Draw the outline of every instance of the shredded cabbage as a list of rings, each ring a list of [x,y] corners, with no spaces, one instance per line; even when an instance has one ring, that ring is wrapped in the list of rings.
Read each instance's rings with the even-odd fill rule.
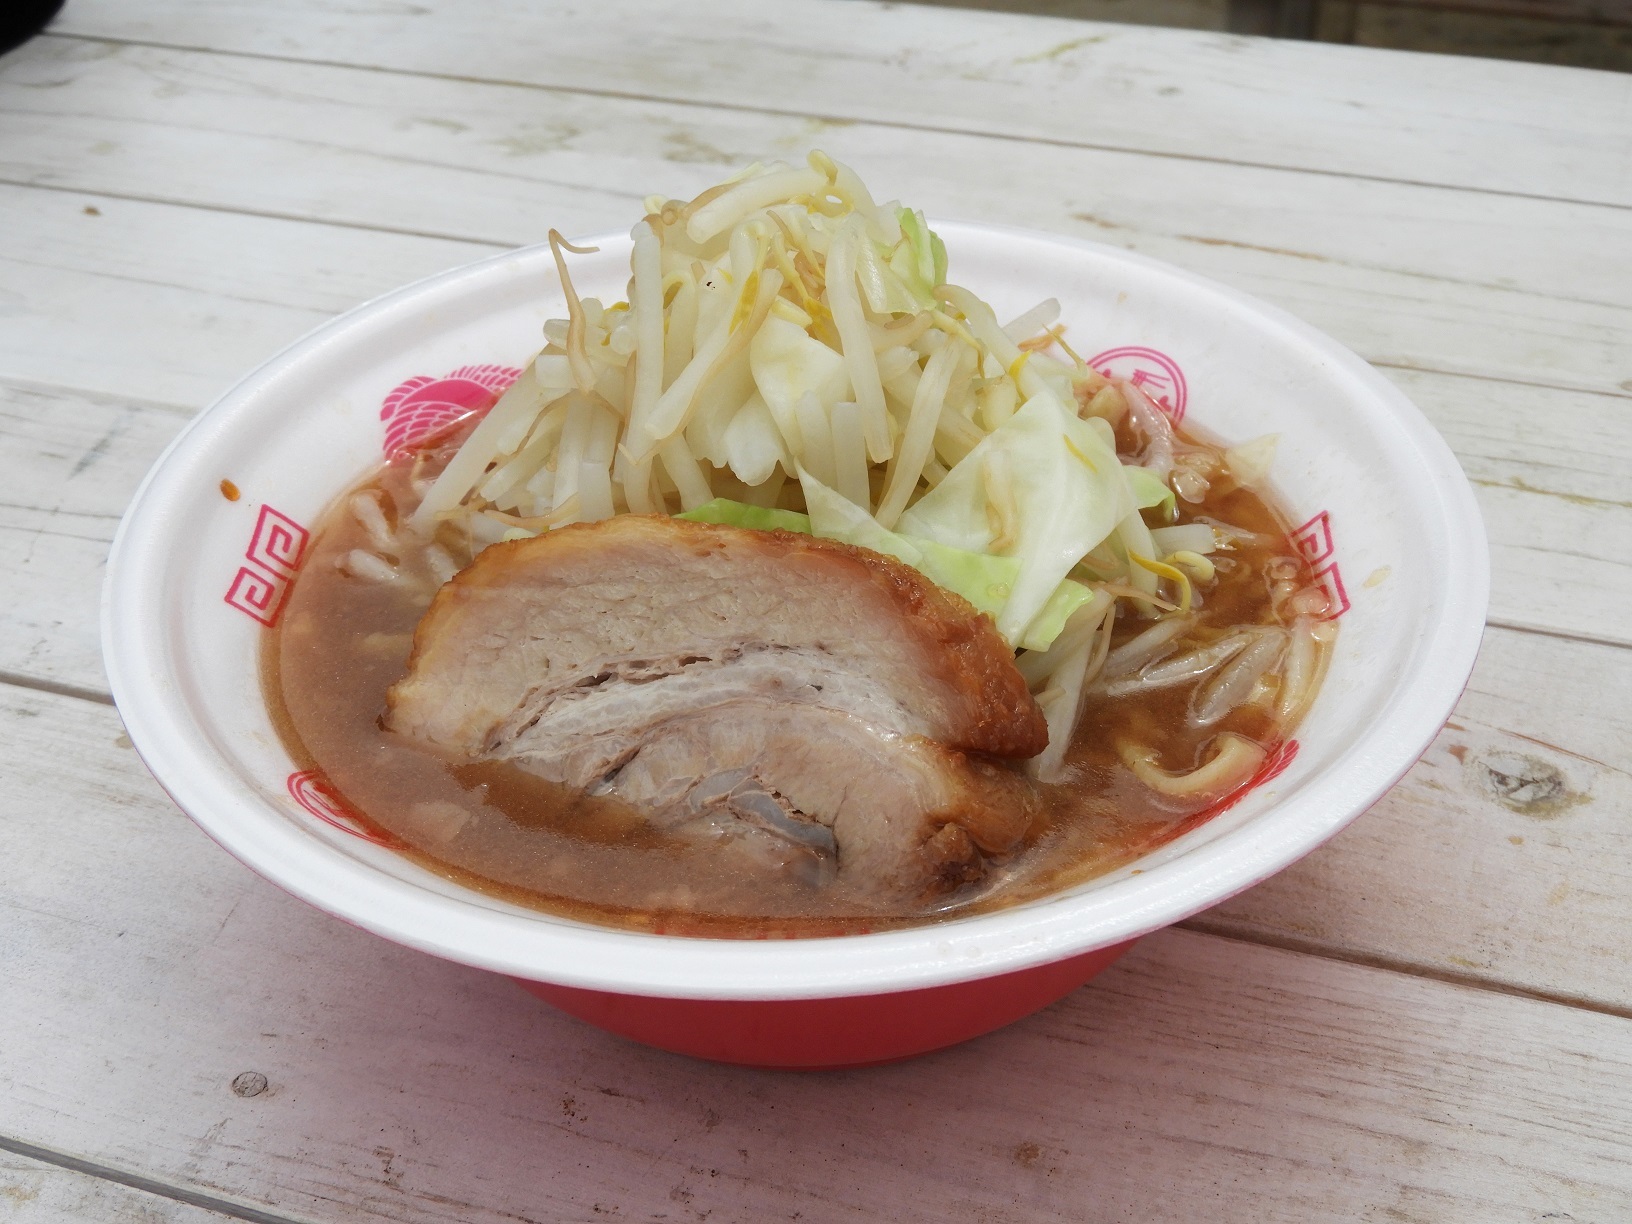
[[[810,516],[796,512],[755,506],[722,498],[717,498],[693,509],[672,516],[691,521],[762,530],[781,530],[804,534],[812,534]]]
[[[1176,505],[1175,493],[1162,478],[1146,468],[1129,464],[1124,468],[1137,509],[1161,508],[1164,516],[1172,515]]]

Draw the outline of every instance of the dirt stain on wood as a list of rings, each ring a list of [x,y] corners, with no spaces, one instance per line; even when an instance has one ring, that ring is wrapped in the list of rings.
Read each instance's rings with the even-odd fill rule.
[[[1473,478],[1472,483],[1481,487],[1528,493],[1555,498],[1570,504],[1589,508],[1604,507],[1632,509],[1632,501],[1602,498],[1543,488],[1529,483],[1520,477],[1515,476],[1503,481]]]
[[[1017,65],[1046,62],[1059,59],[1073,51],[1083,47],[1107,41],[1110,35],[1094,35],[1071,40],[1056,45],[1040,52],[1018,58],[1012,61]]]
[[[1082,221],[1101,229],[1112,230],[1130,230],[1136,227],[1112,221],[1091,213],[1083,212],[1071,213],[1073,219]]]
[[[1247,250],[1310,261],[1325,263],[1340,262],[1328,256],[1291,249],[1273,247],[1222,238],[1177,234],[1176,237],[1182,240],[1210,246]]]
[[[562,150],[581,134],[579,128],[566,124],[554,125],[527,125],[510,135],[488,141],[510,157],[526,157],[546,154]]]
[[[20,1205],[38,1198],[39,1190],[19,1185],[0,1186],[0,1196]]]
[[[666,160],[682,164],[723,165],[736,166],[753,159],[722,150],[699,138],[690,132],[681,130],[666,135],[664,141],[666,148],[664,155]]]

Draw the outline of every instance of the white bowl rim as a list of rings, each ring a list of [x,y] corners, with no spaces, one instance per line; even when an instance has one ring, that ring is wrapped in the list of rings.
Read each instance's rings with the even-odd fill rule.
[[[157,606],[159,561],[170,541],[150,527],[164,518],[167,499],[232,410],[273,384],[311,349],[324,345],[359,322],[399,316],[540,248],[519,248],[418,281],[360,305],[314,330],[257,367],[185,428],[157,460],[132,500],[112,543],[103,593],[102,636],[110,688],[138,753],[164,789],[213,839],[255,871],[320,909],[401,944],[475,967],[566,986],[645,996],[747,1000],[822,998],[920,989],[1018,971],[1124,942],[1183,919],[1261,881],[1326,841],[1374,803],[1405,774],[1447,720],[1472,671],[1482,634],[1489,591],[1489,560],[1482,517],[1468,481],[1446,443],[1402,392],[1338,342],[1279,308],[1179,267],[1106,244],[1007,226],[936,221],[939,231],[1048,242],[1167,275],[1214,296],[1309,349],[1371,392],[1374,418],[1393,426],[1423,466],[1423,530],[1440,534],[1448,564],[1435,578],[1441,612],[1413,654],[1422,664],[1394,691],[1383,714],[1360,730],[1340,760],[1292,797],[1229,833],[1145,872],[1093,891],[920,927],[845,937],[765,941],[686,938],[524,918],[416,888],[300,834],[203,750],[180,699],[154,680],[166,674],[165,628],[156,617],[114,615],[114,608]],[[620,234],[583,242],[628,243]]]

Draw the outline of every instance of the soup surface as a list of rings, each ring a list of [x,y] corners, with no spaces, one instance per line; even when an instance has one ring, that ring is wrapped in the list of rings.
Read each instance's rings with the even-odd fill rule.
[[[1175,523],[1211,523],[1222,541],[1210,580],[1195,583],[1197,610],[1179,634],[1136,667],[1091,686],[1067,756],[1068,780],[1041,786],[1042,813],[1020,849],[991,861],[985,880],[933,900],[890,905],[836,886],[754,869],[742,859],[655,831],[637,810],[614,800],[588,797],[504,762],[458,762],[381,728],[387,690],[405,674],[416,627],[440,584],[474,555],[478,545],[449,526],[430,541],[405,546],[396,531],[466,434],[456,431],[437,446],[399,456],[335,503],[323,518],[281,620],[265,641],[264,688],[286,746],[305,767],[318,770],[347,805],[421,865],[450,879],[522,905],[610,926],[670,933],[749,938],[852,934],[1014,904],[1070,886],[1126,862],[1206,819],[1251,783],[1187,794],[1148,785],[1128,763],[1130,752],[1170,776],[1196,771],[1218,750],[1219,736],[1239,736],[1272,754],[1283,745],[1306,699],[1289,710],[1274,671],[1253,678],[1227,711],[1198,714],[1198,699],[1218,703],[1219,666],[1188,681],[1152,680],[1152,666],[1189,657],[1251,626],[1279,627],[1304,636],[1304,672],[1317,674],[1334,629],[1286,539],[1286,522],[1266,499],[1232,481],[1219,448],[1181,434],[1182,455],[1198,475],[1195,500],[1178,499]],[[1112,661],[1152,625],[1124,605],[1110,632]],[[1122,433],[1118,449],[1136,450],[1136,437]],[[1166,525],[1157,511],[1144,512],[1152,525]]]

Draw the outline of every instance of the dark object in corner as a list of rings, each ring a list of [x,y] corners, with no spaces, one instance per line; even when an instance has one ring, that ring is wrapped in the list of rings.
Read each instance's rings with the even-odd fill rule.
[[[1556,27],[1572,23],[1583,26],[1632,28],[1632,0],[1360,0],[1227,0],[1225,29],[1233,33],[1354,43],[1357,8],[1414,11],[1418,14],[1462,15],[1496,20],[1498,30],[1506,22],[1551,22]],[[1370,43],[1422,50],[1458,50],[1454,48],[1410,44]],[[1471,46],[1460,53],[1488,54]]]
[[[25,42],[41,31],[63,6],[64,0],[11,0],[0,6],[0,54],[6,53]]]
[[[1314,38],[1318,22],[1318,0],[1228,0],[1226,28],[1229,32],[1306,40]]]

